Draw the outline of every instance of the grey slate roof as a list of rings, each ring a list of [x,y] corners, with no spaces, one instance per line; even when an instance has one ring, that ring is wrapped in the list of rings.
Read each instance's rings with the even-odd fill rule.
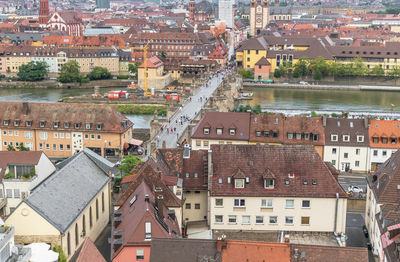
[[[96,156],[91,150],[85,149],[79,153],[63,167],[39,185],[28,198],[23,201],[37,212],[62,233],[65,233],[71,225],[81,213],[91,202],[102,189],[109,183],[110,179],[104,169],[109,165],[109,161]]]

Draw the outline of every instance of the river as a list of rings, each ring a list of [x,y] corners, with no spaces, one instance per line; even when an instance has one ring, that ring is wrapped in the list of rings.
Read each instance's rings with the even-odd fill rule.
[[[89,95],[93,93],[93,89],[0,89],[0,101],[14,101],[45,102],[56,102],[60,99],[64,97],[76,96],[81,95]],[[150,128],[150,122],[154,115],[126,115],[134,124],[134,128]],[[106,88],[99,91],[103,94],[111,90],[115,90],[115,88]]]
[[[259,104],[262,108],[267,109],[288,110],[286,109],[304,111],[308,110],[315,111],[322,110],[343,112],[341,111],[364,112],[380,112],[384,111],[395,112],[400,112],[400,92],[372,91],[355,91],[325,90],[271,88],[251,88],[245,90],[253,92],[253,100],[247,100],[242,103],[249,104],[253,106]]]

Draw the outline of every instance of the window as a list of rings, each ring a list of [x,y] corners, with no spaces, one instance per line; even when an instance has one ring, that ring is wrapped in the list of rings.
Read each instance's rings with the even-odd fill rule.
[[[102,128],[102,124],[97,124],[96,127],[97,130],[101,130]]]
[[[288,139],[293,139],[293,133],[288,133]]]
[[[374,150],[373,153],[374,156],[378,156],[378,150]]]
[[[208,146],[209,144],[210,143],[206,140],[204,141],[203,142],[203,146]]]
[[[274,130],[273,134],[273,138],[278,138],[278,133],[279,135],[278,131],[275,132]]]
[[[26,121],[25,124],[26,127],[28,127],[32,126],[32,121]]]
[[[185,209],[191,209],[191,203],[186,203],[185,205]]]
[[[336,148],[332,148],[332,154],[336,154],[337,150]]]
[[[301,217],[301,225],[309,225],[310,223],[310,217]]]
[[[59,146],[60,151],[63,151],[64,150],[64,146],[65,145],[61,144]]]
[[[222,223],[223,221],[223,216],[221,215],[215,215],[215,223]]]
[[[222,178],[218,178],[218,184],[222,184]]]
[[[309,133],[305,133],[304,136],[304,138],[305,140],[309,140],[310,138],[310,134]]]
[[[9,136],[13,136],[13,131],[9,131],[8,134]]]
[[[136,252],[136,260],[144,260],[144,249],[137,249]]]
[[[200,209],[200,203],[196,203],[195,205],[195,209]]]
[[[76,248],[78,247],[79,243],[79,235],[78,226],[79,225],[75,224],[75,242]]]
[[[236,223],[236,215],[229,215],[228,218],[228,223]]]
[[[385,156],[387,155],[387,151],[385,149],[383,152],[382,150],[382,155]]]
[[[379,143],[379,138],[375,137],[373,137],[372,140],[373,143]]]
[[[310,206],[310,200],[302,200],[302,208],[309,208]]]
[[[91,229],[93,225],[92,212],[92,208],[90,205],[89,214],[89,221],[90,227]]]
[[[256,224],[263,224],[264,222],[264,217],[262,216],[256,216]]]
[[[20,198],[20,190],[18,189],[14,189],[14,198]]]
[[[269,137],[270,135],[268,131],[264,131],[264,137]]]
[[[70,123],[64,123],[64,128],[69,128],[70,127]]]
[[[269,223],[272,224],[277,224],[277,219],[278,221],[277,216],[270,216],[269,219]]]
[[[265,179],[264,182],[264,187],[267,189],[273,189],[274,187],[274,179]]]
[[[235,188],[244,188],[244,179],[235,179]]]
[[[235,129],[229,129],[230,135],[233,136],[235,135],[236,131]]]
[[[349,142],[350,140],[350,136],[348,135],[343,135],[343,141],[345,142]]]
[[[99,218],[99,214],[98,205],[98,199],[96,199],[96,222]]]
[[[57,145],[55,144],[53,144],[53,151],[56,151],[57,149]]]
[[[53,137],[56,138],[58,138],[58,133],[56,131],[54,134],[53,132]]]
[[[318,141],[319,138],[317,134],[314,134],[313,137],[313,141]]]
[[[299,140],[301,139],[301,134],[300,133],[296,133],[296,139]]]
[[[48,144],[45,145],[46,149],[46,150],[50,150],[50,145]]]
[[[208,128],[204,128],[203,131],[204,134],[209,134],[210,133],[210,129]]]
[[[6,197],[8,198],[12,198],[13,196],[13,190],[11,189],[6,189]]]
[[[194,178],[198,178],[198,173],[194,173]]]
[[[97,135],[97,139],[100,140],[101,139],[101,135]],[[128,132],[129,134],[129,131]]]
[[[48,137],[47,132],[40,132],[40,139],[43,140],[47,140]]]
[[[293,224],[293,216],[286,216],[285,219],[285,224]]]
[[[397,138],[390,138],[390,143],[392,144],[396,144],[397,142]]]
[[[356,155],[360,155],[360,149],[356,149]]]
[[[190,178],[190,173],[187,172],[185,175],[186,178]]]
[[[227,177],[227,183],[230,184],[231,182],[231,177]]]
[[[145,240],[150,240],[151,238],[151,222],[145,222]]]
[[[197,139],[196,142],[196,146],[201,146],[201,140]]]
[[[357,142],[364,142],[364,136],[358,135],[357,138]]]
[[[66,138],[69,139],[70,137],[70,133],[66,133]]]
[[[358,167],[359,167],[360,163],[360,161],[355,161],[355,166]]]
[[[338,141],[338,136],[336,135],[331,135],[331,141]]]
[[[382,141],[382,143],[385,144],[389,143],[388,142],[388,138],[384,138],[383,136]]]
[[[71,150],[71,146],[68,144],[66,145],[67,151],[70,151]]]
[[[286,200],[286,208],[294,208],[294,200]]]
[[[261,207],[272,207],[272,199],[262,199],[261,202]]]
[[[40,120],[39,125],[41,128],[45,127],[45,121],[41,121]]]
[[[19,131],[14,131],[14,136],[19,136]]]
[[[69,256],[71,253],[71,247],[70,238],[70,234],[68,231],[67,238],[67,252]]]
[[[223,199],[215,199],[215,206],[220,207],[224,206],[223,205]]]
[[[344,153],[344,158],[348,159],[346,158],[348,158],[348,153]]]
[[[95,135],[93,134],[91,134],[91,140],[94,140],[95,139]]]
[[[256,137],[261,137],[261,131],[256,131]]]
[[[237,207],[244,207],[245,205],[245,199],[234,199],[234,206]]]
[[[84,136],[85,139],[88,139],[89,137],[88,133],[87,135],[86,133]]]
[[[25,139],[32,139],[32,132],[30,131],[26,132],[24,132]]]
[[[250,216],[242,216],[242,224],[250,224]]]
[[[91,129],[91,124],[86,124],[86,129]]]
[[[39,150],[43,150],[43,144],[41,143],[39,143]]]
[[[102,211],[104,214],[105,208],[104,194],[104,192],[102,192],[102,193]]]
[[[58,128],[59,126],[59,122],[54,122],[53,126],[54,128]]]
[[[5,130],[3,130],[3,135],[6,136],[7,136],[7,131]]]
[[[79,123],[75,123],[74,125],[75,129],[79,129],[81,124]]]
[[[223,131],[223,129],[221,128],[217,128],[216,131],[217,135],[222,135]]]

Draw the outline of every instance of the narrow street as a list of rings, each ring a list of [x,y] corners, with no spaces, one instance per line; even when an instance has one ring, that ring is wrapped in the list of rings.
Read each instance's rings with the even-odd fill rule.
[[[191,121],[185,120],[186,117],[191,120],[195,118],[199,114],[201,110],[221,83],[226,75],[230,73],[223,71],[218,74],[217,73],[208,81],[208,85],[204,84],[201,86],[195,94],[191,96],[171,118],[169,122],[163,130],[158,132],[153,141],[155,141],[157,148],[161,148],[163,144],[164,140],[167,148],[173,148],[177,146],[178,138],[182,135],[184,131],[187,127]]]

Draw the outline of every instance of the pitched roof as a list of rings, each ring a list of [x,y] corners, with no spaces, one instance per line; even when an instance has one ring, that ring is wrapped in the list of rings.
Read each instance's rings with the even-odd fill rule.
[[[327,118],[325,130],[325,144],[328,145],[354,146],[369,147],[369,139],[367,139],[369,136],[368,119],[357,119],[335,118]],[[350,135],[350,141],[348,142],[343,141],[343,135]],[[358,142],[357,138],[358,134],[364,137],[363,142]],[[337,135],[338,141],[331,141],[331,135]]]
[[[26,129],[26,121],[32,121],[30,128],[45,130],[78,130],[102,132],[116,132],[121,133],[133,126],[133,123],[113,107],[108,105],[73,104],[57,103],[6,102],[0,102],[0,128],[5,127],[3,120],[10,120],[9,126],[15,129]],[[14,120],[20,120],[19,126],[14,126]],[[45,121],[45,127],[40,127],[40,121]],[[97,124],[102,125],[101,130],[97,130]],[[60,123],[57,128],[53,127],[56,122]],[[75,123],[81,124],[79,128],[75,128]],[[70,123],[69,127],[65,128],[64,123]],[[92,124],[88,130],[86,124]]]
[[[325,135],[324,131],[325,131],[323,124],[323,119],[318,117],[303,117],[297,116],[299,117],[286,117],[284,120],[284,134],[283,138],[285,144],[307,144],[320,145],[324,145],[325,139]],[[312,138],[308,139],[309,140],[303,139],[298,140],[295,136],[292,140],[288,138],[288,133],[299,134],[309,134],[318,135],[318,139],[316,140]]]
[[[281,114],[270,115],[270,114],[265,113],[260,115],[252,114],[251,113],[250,130],[250,141],[256,142],[271,143],[282,143],[284,139],[284,124],[283,124],[285,117]],[[260,136],[257,136],[257,132],[261,132]],[[276,133],[276,137],[273,136],[274,131]]]
[[[213,173],[212,186],[210,194],[213,196],[243,196],[254,197],[266,196],[332,198],[338,193],[340,197],[346,197],[346,194],[336,180],[315,149],[309,145],[273,145],[269,146],[253,145],[211,145],[212,155]],[[234,182],[228,183],[226,177],[232,177],[239,171],[243,173],[245,177],[249,177],[249,183],[246,183],[243,189],[235,189]],[[263,176],[267,169],[276,176],[274,188],[265,190]],[[287,178],[290,184],[284,183]],[[220,178],[222,179],[222,183],[218,183]]]
[[[250,113],[228,112],[207,112],[206,114],[200,121],[193,129],[192,132],[191,137],[195,139],[207,139],[230,140],[249,140],[249,131]],[[204,134],[204,127],[210,128],[209,134]],[[222,128],[223,130],[221,135],[217,135],[217,128]],[[233,135],[230,134],[230,129],[235,129],[235,134]]]
[[[154,56],[148,59],[146,59],[147,68],[157,68],[163,65],[163,62],[156,56]],[[143,63],[138,67],[143,68],[144,68],[144,63]]]
[[[400,132],[400,121],[396,120],[375,120],[371,119],[370,121],[369,134],[370,134],[369,143],[371,148],[395,148],[395,149],[399,148]],[[391,137],[396,138],[396,143],[392,144],[389,138],[390,136]],[[383,143],[381,137],[386,137],[388,138],[388,142],[387,143]],[[378,143],[374,143],[373,138],[374,137],[380,138],[378,139]],[[386,135],[389,134],[389,137]]]
[[[21,165],[37,165],[43,153],[42,151],[0,151],[0,180],[2,180],[5,172],[8,165],[14,164]]]
[[[183,190],[207,190],[207,150],[191,150],[189,158],[183,158],[183,173],[182,175],[183,179]],[[189,175],[189,177],[186,176],[187,172]],[[197,177],[194,176],[197,174]]]
[[[88,236],[85,240],[69,261],[72,262],[107,262]]]
[[[363,262],[368,261],[368,252],[367,248],[351,247],[338,247],[326,246],[310,245],[290,244],[290,250],[291,255],[290,257],[292,262],[301,262],[305,261],[310,262],[322,262],[320,261],[329,262],[340,262],[344,261],[359,262]],[[304,260],[302,257],[303,255],[305,258]],[[297,249],[297,255],[295,254]]]
[[[168,170],[169,174],[170,175],[177,176],[182,173],[183,165],[183,149],[181,148],[169,148],[167,149],[158,149],[156,153],[157,160],[160,160],[159,164],[160,166],[164,166],[164,168]]]
[[[263,56],[264,57],[261,57],[255,65],[259,65],[263,66],[261,65],[267,66],[271,65],[269,61]]]
[[[35,190],[23,201],[38,213],[62,233],[66,232],[71,225],[86,207],[90,204],[93,199],[110,181],[108,174],[103,171],[89,155],[89,149],[85,149],[78,153],[73,160],[49,177],[34,189]]]
[[[150,262],[158,262],[171,261],[178,262],[197,261],[201,261],[201,259],[205,259],[205,261],[211,261],[207,259],[209,258],[213,259],[212,261],[218,261],[217,258],[220,257],[220,252],[217,251],[217,240],[193,239],[164,239],[154,238],[151,243]]]

